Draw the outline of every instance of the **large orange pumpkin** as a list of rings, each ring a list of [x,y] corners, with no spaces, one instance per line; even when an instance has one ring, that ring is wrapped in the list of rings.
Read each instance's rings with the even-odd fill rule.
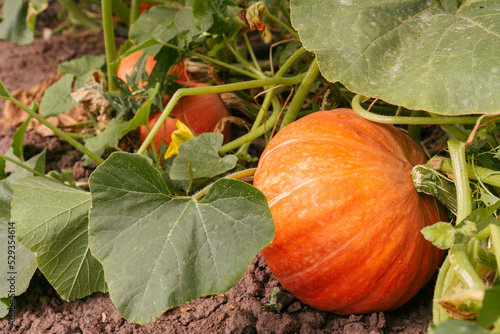
[[[446,218],[446,212],[440,204],[440,217],[433,198],[417,193],[412,183],[411,172],[413,165],[426,162],[426,158],[418,146],[406,135],[393,126],[373,123],[362,118],[348,108],[317,112],[292,123],[277,133],[263,152],[254,179],[254,185],[266,195],[276,228],[275,240],[262,252],[271,270],[283,287],[304,302],[316,308],[341,314],[362,313],[392,310],[406,303],[429,281],[443,258],[443,252],[424,239],[420,231],[424,227]]]

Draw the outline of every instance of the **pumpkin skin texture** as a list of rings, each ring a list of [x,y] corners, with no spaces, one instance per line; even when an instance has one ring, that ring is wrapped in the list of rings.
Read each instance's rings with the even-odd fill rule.
[[[414,188],[411,176],[412,167],[427,160],[418,146],[406,135],[393,126],[377,124],[364,119],[348,108],[313,113],[288,125],[272,139],[262,154],[254,178],[254,185],[266,195],[273,217],[276,231],[274,241],[261,251],[271,270],[282,286],[304,302],[318,309],[341,314],[357,314],[392,310],[406,303],[430,280],[443,258],[444,252],[425,240],[420,231],[423,227],[446,219],[446,210],[439,204],[439,215],[433,197],[419,195]]]
[[[225,107],[218,94],[203,94],[199,95],[184,96],[180,99],[171,112],[170,115],[159,129],[153,139],[158,152],[160,154],[160,144],[170,144],[172,131],[177,130],[176,121],[179,120],[188,126],[192,132],[196,135],[207,132],[213,132],[222,120],[231,115]],[[148,122],[149,129],[152,129],[161,115],[161,111],[150,115]],[[224,135],[224,142],[228,142],[230,138],[230,127],[229,122],[225,122],[222,134]],[[140,141],[143,142],[149,133],[144,125],[138,128]],[[202,83],[191,83],[187,86],[191,88],[198,87],[209,87],[209,85]],[[163,103],[168,103],[170,96],[167,96]]]

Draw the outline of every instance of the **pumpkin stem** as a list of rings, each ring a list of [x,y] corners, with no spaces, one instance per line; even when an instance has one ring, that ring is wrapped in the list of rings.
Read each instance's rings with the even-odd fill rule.
[[[457,211],[457,203],[456,190],[454,182],[441,173],[426,165],[416,165],[412,171],[412,177],[416,191],[418,192],[433,196],[442,203],[452,212],[456,215]]]

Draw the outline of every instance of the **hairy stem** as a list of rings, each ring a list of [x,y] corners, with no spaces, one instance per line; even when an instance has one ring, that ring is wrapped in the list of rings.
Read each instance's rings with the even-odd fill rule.
[[[485,286],[481,279],[477,274],[468,257],[466,249],[468,245],[464,244],[454,244],[450,249],[449,253],[450,263],[454,271],[464,286],[468,289],[485,289]]]
[[[53,125],[40,115],[29,108],[16,99],[12,97],[8,98],[8,99],[17,106],[39,121],[50,129],[58,136],[65,140],[81,152],[85,154],[92,159],[98,163],[104,162],[104,160],[88,149],[83,145],[73,138],[72,136]]]
[[[112,12],[112,0],[102,0],[101,4],[102,9],[103,27],[105,46],[106,59],[107,67],[107,75],[108,87],[111,91],[116,89],[113,80],[113,75],[116,75],[116,64],[114,64],[116,57],[115,37],[114,34]]]
[[[465,164],[465,169],[469,178],[475,180],[479,180],[485,183],[496,187],[500,187],[500,172],[492,170],[482,167],[478,166],[474,166],[470,164]],[[451,159],[438,156],[435,156],[428,161],[433,167],[436,170],[446,173],[453,173],[452,163]]]
[[[280,129],[281,129],[292,122],[296,120],[298,114],[313,84],[319,73],[319,67],[317,62],[314,58],[308,70],[304,79],[300,84],[297,91],[294,95],[289,107],[285,115],[281,124]]]
[[[451,158],[452,166],[457,192],[457,223],[459,223],[471,213],[472,209],[472,202],[470,192],[470,187],[467,169],[466,170],[465,153],[465,146],[463,142],[459,142],[455,140],[449,140],[448,145]]]
[[[447,116],[425,117],[411,117],[389,116],[372,113],[366,110],[361,106],[361,102],[362,96],[358,94],[353,98],[352,103],[352,107],[355,112],[361,116],[371,121],[380,123],[391,124],[418,124],[422,125],[427,124],[475,124],[478,117],[464,116]]]
[[[159,118],[142,144],[137,153],[141,154],[144,153],[156,133],[165,121],[168,116],[181,97],[191,95],[196,95],[227,92],[261,87],[271,85],[276,85],[280,84],[287,85],[293,85],[299,83],[305,75],[303,74],[292,77],[277,77],[230,84],[209,87],[189,88],[183,88],[176,91],[172,96]]]

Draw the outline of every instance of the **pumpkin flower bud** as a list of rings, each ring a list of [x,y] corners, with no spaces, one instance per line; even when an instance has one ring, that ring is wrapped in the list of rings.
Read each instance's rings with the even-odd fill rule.
[[[178,120],[177,119],[176,124],[177,130],[173,131],[171,135],[172,140],[165,154],[164,158],[165,160],[174,155],[178,153],[178,147],[183,143],[195,137],[194,133],[185,124]]]

